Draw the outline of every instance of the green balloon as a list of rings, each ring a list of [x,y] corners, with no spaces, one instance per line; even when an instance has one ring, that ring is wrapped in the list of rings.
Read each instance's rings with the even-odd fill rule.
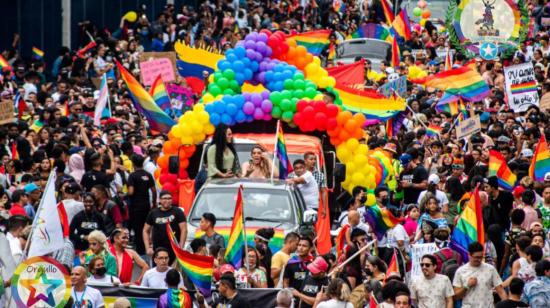
[[[236,80],[233,80],[229,81],[229,89],[230,87],[233,91],[238,92],[240,89],[240,87],[237,81]]]
[[[296,72],[293,76],[293,80],[304,80],[304,74],[300,72]]]
[[[291,122],[293,118],[293,112],[291,111],[284,111],[282,115],[282,119],[286,122]]]
[[[227,78],[223,77],[218,80],[217,80],[216,84],[222,89],[227,89],[229,86],[229,82]]]
[[[222,93],[221,89],[220,88],[217,84],[210,84],[208,88],[209,88],[209,91],[214,97]]]
[[[297,110],[297,104],[299,100],[298,98],[292,98],[291,101],[291,110],[294,114]]]
[[[271,114],[273,118],[277,118],[277,119],[281,118],[282,112],[280,108],[281,107],[275,106],[273,106]]]
[[[272,92],[270,95],[270,99],[274,105],[279,106],[282,99],[282,94],[279,92]]]
[[[282,110],[286,112],[287,111],[291,110],[292,106],[292,104],[290,100],[288,99],[283,99],[281,102],[280,106]]]
[[[294,98],[303,98],[305,96],[305,92],[301,89],[296,89],[298,90],[293,91],[293,94]]]
[[[305,96],[311,99],[313,99],[316,95],[317,92],[316,89],[312,88],[306,88],[305,92]]]
[[[223,76],[228,79],[230,80],[234,79],[235,75],[235,72],[231,69],[227,69],[223,71]]]
[[[284,81],[284,89],[288,90],[292,90],[294,87],[294,81],[290,79],[288,79]]]
[[[224,95],[233,95],[235,94],[233,90],[231,89],[225,89],[223,92]]]
[[[292,94],[291,92],[287,90],[283,90],[281,93],[282,94],[282,98],[285,99],[290,99],[292,98]]]
[[[294,83],[294,88],[297,90],[301,90],[305,89],[305,85],[306,85],[304,81],[302,80],[295,80]]]
[[[214,81],[216,81],[223,77],[223,74],[220,72],[218,71],[214,73]]]
[[[413,10],[413,15],[417,17],[420,17],[422,13],[422,9],[418,7],[415,7]]]

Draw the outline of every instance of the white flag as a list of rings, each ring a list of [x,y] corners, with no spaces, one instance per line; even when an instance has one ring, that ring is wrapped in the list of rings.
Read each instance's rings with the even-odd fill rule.
[[[32,236],[28,254],[28,257],[39,256],[44,256],[62,248],[64,243],[63,230],[57,208],[57,202],[55,196],[55,189],[56,175],[54,169],[49,178],[37,212],[33,224]]]
[[[103,75],[99,89],[99,94],[97,99],[96,106],[94,114],[94,125],[96,126],[100,126],[100,120],[103,115],[104,115],[107,104],[109,99],[109,95],[107,81],[106,74],[103,74]]]

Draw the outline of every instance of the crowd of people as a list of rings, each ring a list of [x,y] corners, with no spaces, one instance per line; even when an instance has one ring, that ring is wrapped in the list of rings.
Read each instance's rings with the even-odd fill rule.
[[[95,40],[96,46],[82,54],[63,46],[52,64],[37,58],[29,58],[19,48],[19,37],[15,34],[12,46],[1,52],[12,68],[0,73],[1,100],[23,99],[27,107],[17,115],[17,121],[0,126],[0,215],[5,232],[0,232],[0,241],[8,242],[11,254],[1,264],[18,264],[24,259],[33,221],[51,173],[55,171],[57,198],[64,206],[70,226],[63,248],[50,255],[71,270],[72,307],[103,307],[103,298],[93,284],[169,288],[159,300],[159,307],[171,307],[166,299],[171,289],[195,290],[178,266],[164,226],[169,222],[180,245],[196,254],[215,256],[214,284],[220,294],[209,301],[195,293],[199,307],[250,307],[250,301],[238,291],[244,288],[278,288],[277,307],[465,307],[550,307],[550,172],[539,183],[527,175],[533,152],[542,135],[550,137],[548,109],[533,106],[520,114],[506,107],[503,68],[510,64],[533,62],[541,98],[550,94],[549,48],[547,22],[550,11],[547,1],[527,1],[534,26],[527,39],[511,57],[477,62],[479,72],[492,90],[485,100],[468,103],[468,113],[480,116],[481,132],[461,141],[456,138],[454,114],[434,111],[440,92],[408,83],[406,99],[410,108],[396,137],[388,138],[383,124],[365,127],[369,149],[381,149],[392,161],[394,187],[379,186],[375,189],[376,207],[390,212],[400,222],[379,237],[365,219],[366,187],[355,187],[348,197],[329,205],[340,215],[332,218],[334,238],[345,229],[345,250],[318,255],[315,239],[306,234],[286,233],[283,246],[273,254],[269,246],[275,231],[269,227],[256,231],[253,246],[247,247],[242,268],[234,268],[224,260],[226,241],[216,230],[216,216],[205,212],[200,221],[201,237],[188,242],[187,218],[170,191],[161,190],[154,177],[167,135],[153,133],[132,102],[132,98],[114,67],[115,59],[139,77],[139,55],[148,51],[172,51],[178,39],[191,46],[212,47],[222,51],[232,47],[252,30],[277,29],[287,33],[319,29],[332,29],[331,44],[338,44],[363,23],[385,23],[385,18],[379,1],[345,1],[345,10],[334,9],[333,1],[200,1],[197,7],[169,5],[151,21],[142,13],[134,24],[122,19],[118,29],[107,29],[88,21],[80,23],[80,48]],[[267,178],[279,175],[264,147],[253,147],[250,161],[239,164],[230,128],[219,125],[205,156],[207,162],[196,178],[197,185],[212,178]],[[412,31],[412,39],[402,46],[402,64],[396,71],[383,61],[379,71],[373,69],[368,58],[365,63],[365,87],[376,88],[386,83],[390,74],[406,75],[412,65],[431,74],[444,69],[436,51],[449,47],[448,36],[428,21],[420,31]],[[286,182],[299,188],[309,210],[329,200],[325,174],[316,168],[315,153],[305,153],[304,157],[293,162],[294,170]],[[470,243],[467,257],[454,250],[450,240],[458,218],[478,187],[482,206],[485,243]],[[519,180],[513,191],[502,190],[496,176],[488,176],[489,150],[499,150]],[[101,127],[92,124],[98,95],[97,78],[107,73],[112,117],[102,119]],[[412,275],[411,245],[435,242],[438,251],[420,257],[421,274]],[[443,128],[437,139],[429,136],[424,128],[430,124]],[[181,114],[186,104],[172,100],[174,118]],[[327,49],[321,54],[327,66],[337,65]],[[465,65],[467,58],[459,53],[454,56],[454,67]],[[179,77],[173,82],[187,88],[186,79]],[[389,267],[395,257],[397,267]],[[124,298],[115,305],[125,306]],[[192,98],[197,103],[200,92]]]

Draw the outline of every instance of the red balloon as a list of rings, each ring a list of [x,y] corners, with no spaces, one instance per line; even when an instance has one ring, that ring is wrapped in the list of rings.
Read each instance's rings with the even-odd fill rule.
[[[161,176],[160,174],[159,181],[161,185],[163,185],[167,183],[171,183],[176,184],[177,182],[177,175],[175,174],[162,174]]]
[[[316,113],[326,113],[327,109],[326,103],[321,101],[316,101],[313,106]]]
[[[327,121],[326,128],[328,131],[333,130],[336,128],[337,124],[336,118],[332,117],[334,118],[327,118]]]
[[[170,193],[174,193],[177,189],[177,188],[176,184],[168,182],[169,183],[165,183],[162,187],[163,190],[166,190],[170,192]]]
[[[317,113],[314,118],[315,120],[314,122],[317,130],[323,131],[326,130],[327,124],[327,118],[326,114],[322,113]]]
[[[314,108],[311,106],[307,106],[307,107],[303,109],[305,110],[303,111],[305,118],[306,116],[306,119],[314,116],[315,112]]]
[[[182,169],[180,169],[179,172],[179,178],[182,179],[188,179],[189,177],[189,176],[186,170]]]
[[[294,123],[300,127],[301,127],[303,118],[302,117],[303,114],[300,112],[298,112],[294,114],[293,119]]]
[[[302,112],[304,109],[304,108],[308,106],[308,102],[303,100],[301,100],[297,102],[296,107],[298,112]]]
[[[330,117],[336,117],[338,114],[339,110],[338,106],[337,106],[333,104],[330,104],[326,106],[327,108],[327,115]]]
[[[314,121],[305,121],[302,126],[304,131],[306,132],[310,132],[315,130],[315,125]]]

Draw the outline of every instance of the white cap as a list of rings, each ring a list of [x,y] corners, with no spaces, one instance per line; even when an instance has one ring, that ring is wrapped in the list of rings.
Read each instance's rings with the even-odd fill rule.
[[[439,176],[436,174],[431,174],[428,179],[428,183],[432,183],[436,185],[439,184],[440,180]]]
[[[550,172],[547,172],[544,177],[544,181],[550,181]]]
[[[521,154],[522,156],[527,157],[532,157],[533,155],[533,151],[530,149],[522,149]]]

